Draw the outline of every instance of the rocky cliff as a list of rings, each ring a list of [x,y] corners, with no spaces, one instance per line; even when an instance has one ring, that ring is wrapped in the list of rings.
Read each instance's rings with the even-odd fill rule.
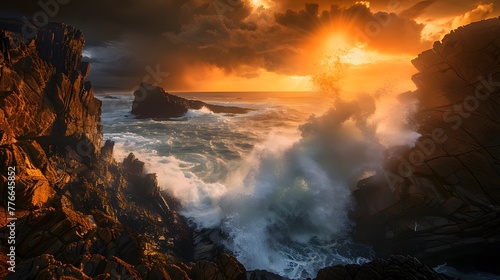
[[[467,265],[499,271],[495,263],[500,254],[500,122],[500,18],[473,23],[460,28],[445,36],[441,42],[436,42],[433,48],[421,54],[411,62],[420,71],[412,78],[418,89],[411,94],[419,100],[420,108],[415,118],[421,137],[412,149],[402,148],[392,151],[388,155],[384,173],[361,181],[355,194],[358,204],[356,215],[358,223],[358,236],[360,240],[374,244],[381,255],[396,253],[412,254],[427,263],[434,264],[448,262],[460,267]]]
[[[2,160],[2,176],[6,175],[6,166],[17,166],[17,203],[19,207],[28,208],[35,206],[43,206],[55,193],[54,189],[61,186],[56,173],[48,161],[44,150],[57,152],[62,155],[73,152],[75,159],[84,160],[97,153],[101,147],[100,102],[94,98],[90,83],[84,81],[89,71],[89,64],[80,62],[84,41],[82,33],[74,28],[59,24],[50,24],[45,28],[39,30],[37,36],[29,40],[21,35],[22,24],[16,21],[1,21],[3,29],[0,33],[1,48],[0,53],[0,153]]]
[[[187,263],[193,258],[192,236],[185,220],[170,207],[165,196],[160,193],[155,174],[146,174],[143,163],[130,154],[122,163],[116,163],[112,157],[113,142],[101,143],[100,102],[94,98],[91,83],[85,80],[89,72],[89,63],[81,61],[84,38],[81,32],[65,24],[51,23],[41,29],[30,39],[21,35],[22,23],[14,20],[0,20],[0,157],[1,199],[0,279],[58,279],[62,277],[110,279],[124,278],[147,279],[188,279],[204,273],[218,273],[233,279],[246,271],[232,256],[220,254],[210,262]],[[9,167],[15,167],[15,189],[9,188],[12,175],[8,175]],[[10,199],[12,189],[16,191],[14,199]],[[16,243],[7,243],[10,236]]]

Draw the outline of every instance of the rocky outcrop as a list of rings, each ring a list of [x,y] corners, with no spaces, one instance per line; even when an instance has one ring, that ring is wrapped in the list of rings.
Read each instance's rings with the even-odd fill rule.
[[[4,176],[7,174],[7,167],[11,166],[16,168],[16,203],[18,207],[28,209],[31,207],[41,207],[54,197],[56,188],[64,187],[58,179],[57,174],[52,166],[49,162],[45,153],[39,144],[35,141],[31,140],[26,141],[18,142],[13,144],[0,146],[0,158],[3,164],[2,169]],[[3,181],[2,188],[6,186],[7,178],[3,177]]]
[[[102,278],[127,278],[168,279],[169,271],[167,267],[191,260],[193,253],[191,232],[184,218],[171,209],[160,192],[155,175],[145,172],[143,163],[131,156],[123,163],[116,163],[113,158],[113,143],[108,141],[101,147],[100,102],[94,98],[91,84],[85,80],[90,69],[89,63],[81,62],[84,39],[80,31],[63,24],[51,23],[40,29],[31,38],[25,38],[21,33],[22,23],[14,20],[0,20],[0,178],[2,218],[11,217],[4,207],[7,203],[7,170],[9,166],[16,167],[15,182],[16,272],[9,274],[7,261],[2,260],[0,267],[0,279],[62,278],[67,277],[79,279]],[[0,250],[7,253],[6,231],[7,219],[2,219]],[[187,273],[169,269],[174,273]]]
[[[360,181],[355,195],[357,202],[357,233],[360,240],[374,244],[381,255],[395,253],[412,254],[427,263],[444,263],[480,267],[492,269],[496,267],[493,260],[497,259],[500,248],[500,122],[500,17],[475,23],[460,28],[445,36],[443,40],[435,43],[433,49],[424,52],[411,62],[421,72],[412,77],[418,89],[411,94],[419,100],[420,108],[415,118],[421,137],[413,148],[390,151],[385,167],[385,173]]]
[[[24,208],[39,207],[45,204],[55,193],[55,189],[63,186],[49,163],[44,150],[65,153],[77,160],[84,161],[97,153],[101,146],[100,101],[94,98],[91,85],[85,79],[88,72],[88,64],[81,63],[81,55],[84,38],[80,31],[63,24],[52,23],[43,28],[32,38],[25,38],[20,31],[22,27],[22,22],[7,20],[0,20],[1,47],[0,52],[0,161],[4,164],[0,167],[2,187],[6,181],[7,166],[17,166],[18,184],[17,188],[18,206]]]
[[[22,22],[9,21],[1,20],[0,27],[3,31],[4,36],[0,58],[2,65],[0,80],[0,128],[2,132],[0,139],[0,145],[10,144],[19,140],[31,138],[38,138],[43,142],[58,143],[65,148],[65,144],[73,144],[74,140],[87,142],[88,148],[97,151],[101,148],[100,101],[94,98],[91,85],[85,81],[88,70],[88,63],[81,63],[82,51],[84,40],[82,33],[74,28],[61,24],[52,23],[40,29],[34,38],[28,39],[23,37],[17,30],[22,28]]]
[[[319,271],[315,280],[363,280],[367,279],[372,280],[399,279],[418,280],[418,279],[435,280],[440,280],[451,279],[443,275],[438,274],[431,269],[425,266],[413,257],[407,256],[392,255],[387,259],[378,259],[368,263],[361,265],[352,264],[343,266],[339,265],[325,268]]]
[[[137,91],[134,92],[134,99],[131,113],[135,115],[139,118],[168,118],[181,117],[190,109],[201,109],[204,107],[215,113],[240,114],[249,112],[251,109],[237,107],[214,105],[194,100],[190,100],[167,93],[160,87],[154,86],[146,83],[142,83]]]

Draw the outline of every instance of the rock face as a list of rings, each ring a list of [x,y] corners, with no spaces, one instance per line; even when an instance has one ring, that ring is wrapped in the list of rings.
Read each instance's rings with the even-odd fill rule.
[[[423,265],[415,258],[407,256],[392,255],[387,260],[379,259],[369,263],[361,265],[349,265],[343,266],[339,265],[325,268],[319,271],[315,280],[363,280],[368,279],[373,280],[396,279],[401,279],[416,280],[420,279],[433,280],[442,280],[449,279],[448,277],[438,274],[429,268]]]
[[[205,107],[215,113],[241,114],[249,112],[251,109],[237,107],[214,105],[194,100],[190,100],[166,93],[161,87],[154,86],[146,83],[142,83],[137,91],[134,92],[134,99],[131,113],[135,115],[139,118],[168,118],[181,117],[190,109],[200,109]]]
[[[87,160],[92,154],[96,154],[101,146],[100,101],[94,98],[91,85],[85,82],[89,64],[81,63],[81,54],[84,41],[82,33],[74,28],[61,24],[52,23],[39,30],[34,38],[28,39],[24,38],[19,31],[22,26],[21,22],[1,20],[0,44],[0,159],[4,165],[0,169],[4,185],[7,166],[17,166],[18,186],[17,190],[18,206],[28,208],[35,206],[41,206],[53,196],[56,188],[61,187],[43,149],[75,154],[80,161]]]
[[[191,267],[182,264],[192,259],[191,233],[184,218],[171,209],[160,192],[155,175],[146,173],[143,164],[131,155],[125,163],[116,163],[113,158],[113,143],[109,141],[101,148],[100,102],[94,97],[91,85],[85,80],[89,71],[89,64],[81,61],[84,38],[80,31],[63,24],[51,23],[41,29],[31,38],[24,38],[21,32],[22,22],[11,20],[0,20],[0,188],[4,195],[0,196],[2,210],[0,251],[7,252],[6,231],[6,202],[8,166],[16,167],[15,191],[16,259],[15,273],[9,274],[7,261],[3,253],[0,268],[0,279],[69,278],[81,279],[102,278],[168,279],[170,275],[189,275]]]
[[[0,136],[0,145],[10,144],[20,139],[35,138],[40,138],[41,142],[47,142],[64,144],[71,143],[75,140],[87,142],[88,147],[97,151],[101,148],[100,101],[94,98],[90,83],[85,83],[85,79],[88,72],[88,63],[81,63],[84,40],[82,33],[74,28],[61,24],[51,23],[39,30],[35,37],[27,41],[18,31],[22,28],[22,23],[2,20],[0,24],[3,30],[1,34],[3,43],[0,52],[1,73],[0,80],[0,128],[3,132]]]
[[[500,18],[470,24],[460,28],[444,37],[443,42],[435,42],[433,49],[423,52],[412,62],[420,72],[412,78],[419,89],[412,93],[420,102],[420,108],[415,120],[421,137],[413,148],[392,151],[385,166],[386,172],[361,181],[355,194],[358,204],[356,215],[358,236],[360,240],[374,244],[381,255],[393,253],[412,254],[427,263],[451,263],[481,267],[494,268],[500,247],[500,122]]]

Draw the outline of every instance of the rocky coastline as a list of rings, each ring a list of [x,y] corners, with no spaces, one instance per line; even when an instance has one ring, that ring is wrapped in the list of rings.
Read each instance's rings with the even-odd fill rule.
[[[113,142],[107,141],[103,144],[100,119],[101,103],[94,96],[91,83],[86,81],[91,65],[82,61],[83,34],[79,30],[61,23],[51,23],[39,29],[34,38],[24,38],[21,31],[22,21],[0,20],[0,173],[2,193],[1,232],[0,279],[50,279],[54,278],[83,279],[282,279],[276,275],[263,271],[247,271],[237,259],[221,250],[202,259],[195,243],[196,237],[185,219],[176,212],[174,199],[160,191],[155,174],[146,174],[143,163],[131,153],[122,163],[113,160]],[[435,152],[424,160],[425,164],[412,164],[414,177],[398,175],[399,159],[388,157],[385,169],[403,179],[388,187],[385,178],[372,177],[359,182],[359,189],[354,193],[358,207],[352,215],[357,222],[357,239],[374,245],[380,256],[386,257],[361,266],[353,265],[326,268],[318,272],[317,279],[446,279],[412,257],[389,256],[393,254],[415,255],[428,265],[455,257],[457,264],[472,257],[487,263],[488,258],[498,257],[500,215],[497,160],[500,156],[497,119],[499,90],[495,89],[459,130],[453,130],[449,122],[442,123],[442,111],[472,94],[480,83],[477,77],[500,81],[500,18],[458,29],[413,62],[421,73],[413,77],[419,88],[415,93],[423,105],[417,116],[422,137],[432,137],[434,127],[443,127],[450,140],[444,145],[435,145]],[[8,169],[11,165],[16,167],[15,240],[15,272],[9,271],[8,218]],[[415,149],[396,151],[408,158]],[[183,108],[197,109],[200,104],[188,103]],[[182,110],[164,117],[173,117],[186,112]],[[138,116],[147,117],[143,111],[135,111]],[[161,95],[166,96],[163,90],[155,88]],[[225,113],[235,113],[230,106]],[[221,108],[206,107],[215,112]]]

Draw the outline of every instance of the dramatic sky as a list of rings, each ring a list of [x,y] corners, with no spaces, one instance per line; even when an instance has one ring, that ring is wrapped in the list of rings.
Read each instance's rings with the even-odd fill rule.
[[[302,0],[149,0],[145,1],[123,0],[49,0],[31,1],[1,0],[0,16],[25,18],[43,23],[43,13],[52,21],[61,21],[80,28],[87,38],[83,57],[92,63],[91,79],[94,85],[133,91],[142,80],[160,84],[168,90],[201,91],[235,90],[244,91],[264,90],[285,91],[302,91],[315,89],[311,77],[326,72],[348,73],[342,80],[350,90],[366,90],[374,83],[407,83],[414,70],[409,61],[451,30],[467,23],[500,15],[500,0],[374,0],[370,1],[314,0],[306,3]],[[338,61],[346,66],[339,70]]]

